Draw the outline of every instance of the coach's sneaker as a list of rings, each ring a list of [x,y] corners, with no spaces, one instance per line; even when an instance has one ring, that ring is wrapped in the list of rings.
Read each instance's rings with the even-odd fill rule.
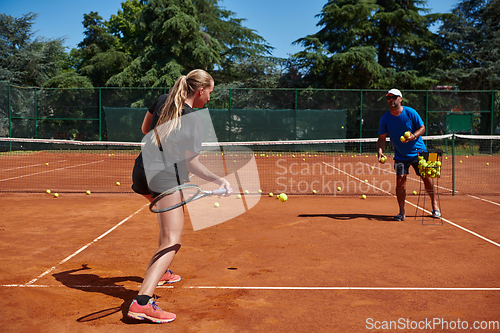
[[[166,312],[159,308],[156,302],[156,295],[153,299],[152,297],[147,304],[143,306],[139,305],[135,299],[133,301],[130,306],[128,313],[128,317],[136,319],[141,320],[147,319],[155,323],[165,323],[173,321],[176,317],[176,315],[172,313]]]
[[[166,270],[168,271],[163,275],[158,284],[158,286],[161,286],[166,283],[172,283],[179,282],[181,279],[182,278],[178,275],[172,274],[174,273],[170,270]]]

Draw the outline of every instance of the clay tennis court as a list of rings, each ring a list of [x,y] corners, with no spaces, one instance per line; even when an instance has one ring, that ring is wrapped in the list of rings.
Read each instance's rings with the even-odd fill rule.
[[[170,269],[183,277],[180,282],[157,289],[159,307],[177,314],[175,322],[159,325],[136,321],[125,317],[129,304],[138,292],[147,263],[156,248],[158,229],[155,215],[149,212],[146,200],[134,193],[70,193],[62,191],[58,198],[42,193],[0,193],[1,224],[0,229],[0,245],[3,261],[0,279],[2,332],[126,332],[130,331],[219,332],[319,332],[414,331],[419,324],[429,331],[449,332],[474,326],[499,329],[500,289],[499,279],[500,237],[498,196],[464,195],[450,196],[447,171],[440,180],[442,221],[429,219],[430,211],[415,208],[419,196],[407,195],[407,219],[403,222],[391,221],[397,210],[396,199],[388,193],[394,190],[382,187],[394,182],[394,175],[383,170],[366,156],[338,156],[325,158],[313,156],[260,156],[256,157],[261,182],[278,171],[288,180],[302,169],[301,164],[323,166],[322,174],[304,173],[302,186],[311,186],[315,180],[327,177],[334,192],[329,195],[299,195],[305,187],[297,187],[296,194],[288,188],[289,200],[282,203],[264,193],[256,205],[245,213],[215,226],[194,231],[187,211],[182,247]],[[58,169],[54,182],[62,186],[70,180],[61,176],[72,166],[86,168],[88,161],[67,160],[56,165],[57,158],[34,169],[16,166],[15,181],[30,173],[50,174],[50,168]],[[119,167],[107,181],[116,189],[130,189],[129,168]],[[207,215],[218,214],[237,197],[204,199],[210,208],[216,199],[221,207],[207,209]],[[336,193],[336,182],[344,181],[343,190],[351,183],[351,193]],[[412,175],[413,180],[408,181],[408,191],[419,190],[418,178]],[[120,156],[98,155],[99,164],[114,164],[107,160]],[[489,161],[493,174],[498,162],[490,157]],[[357,167],[364,164],[365,173],[356,174]],[[367,193],[367,199],[360,199],[360,193]],[[286,168],[272,168],[278,163]]]

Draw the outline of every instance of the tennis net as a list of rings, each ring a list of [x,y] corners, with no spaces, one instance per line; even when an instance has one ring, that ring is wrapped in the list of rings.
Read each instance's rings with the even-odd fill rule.
[[[251,162],[258,172],[259,184],[249,191],[256,193],[259,188],[264,194],[271,193],[332,195],[395,195],[395,175],[392,162],[393,146],[387,141],[384,153],[390,158],[386,164],[380,164],[377,159],[377,138],[363,139],[317,140],[302,141],[236,142],[205,143],[199,160],[212,171],[222,176],[236,172],[240,178],[255,177],[255,173],[238,172]],[[53,192],[69,192],[84,193],[88,190],[95,193],[131,193],[131,176],[135,159],[141,151],[141,143],[117,142],[0,138],[0,192],[45,192],[48,188]],[[442,194],[500,194],[500,136],[443,135],[423,137],[427,148],[443,150],[441,176],[434,181]],[[420,179],[411,169],[407,184],[407,192],[418,191],[420,187]],[[202,180],[192,177],[193,182],[203,184]]]

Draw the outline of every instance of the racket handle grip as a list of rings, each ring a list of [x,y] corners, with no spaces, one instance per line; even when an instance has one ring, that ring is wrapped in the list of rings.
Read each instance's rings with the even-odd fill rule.
[[[228,191],[224,188],[220,189],[217,189],[212,191],[212,194],[215,195],[222,195],[226,193]],[[232,191],[232,188],[229,189]]]

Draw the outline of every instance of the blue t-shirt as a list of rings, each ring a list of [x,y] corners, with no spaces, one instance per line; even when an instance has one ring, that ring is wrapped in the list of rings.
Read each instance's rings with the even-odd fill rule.
[[[387,134],[389,137],[395,148],[395,155],[394,159],[402,161],[408,161],[417,158],[419,152],[423,152],[426,151],[426,147],[421,137],[415,140],[404,143],[400,141],[400,137],[407,131],[413,133],[421,127],[424,123],[418,113],[412,107],[403,106],[403,112],[398,116],[393,116],[389,111],[382,116],[380,121],[378,134],[380,135]]]

